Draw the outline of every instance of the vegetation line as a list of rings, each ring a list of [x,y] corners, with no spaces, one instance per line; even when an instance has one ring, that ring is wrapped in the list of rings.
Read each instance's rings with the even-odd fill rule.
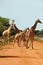
[[[42,42],[43,42],[43,38],[41,37],[36,36],[35,38],[34,36],[34,40],[36,40]]]

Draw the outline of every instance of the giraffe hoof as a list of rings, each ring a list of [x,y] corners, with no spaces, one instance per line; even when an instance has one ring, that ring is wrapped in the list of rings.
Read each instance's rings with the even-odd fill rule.
[[[29,47],[26,47],[27,50]]]
[[[28,46],[28,48],[29,48],[29,47]]]
[[[17,46],[22,47],[20,45]]]
[[[32,49],[34,49],[33,46]]]

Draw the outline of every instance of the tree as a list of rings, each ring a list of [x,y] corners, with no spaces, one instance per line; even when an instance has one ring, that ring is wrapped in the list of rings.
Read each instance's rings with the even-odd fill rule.
[[[7,29],[9,25],[9,20],[11,19],[0,17],[0,35],[2,35],[2,32],[6,29]]]
[[[43,28],[40,33],[43,35]]]
[[[35,35],[37,35],[40,31],[39,30],[35,30]]]
[[[6,23],[8,25],[9,24],[9,20],[11,19],[0,17],[0,21],[4,27],[5,25],[6,27]]]
[[[42,37],[43,37],[43,29],[41,30],[37,30],[35,31],[35,35]]]

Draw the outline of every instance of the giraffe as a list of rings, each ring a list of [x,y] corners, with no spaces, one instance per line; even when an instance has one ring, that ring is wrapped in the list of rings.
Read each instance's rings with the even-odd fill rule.
[[[16,25],[17,24],[14,24],[14,28],[18,34],[19,33],[23,31],[21,30],[19,30]]]
[[[15,36],[15,37],[14,41],[18,43],[18,47],[19,45],[20,47],[21,37],[23,33],[24,32],[19,32],[21,33],[17,33]]]
[[[28,28],[26,28],[26,29],[19,33],[15,35],[15,41],[16,39],[19,47],[21,42],[21,41],[25,42],[25,36],[26,32],[30,29]],[[22,44],[25,45],[25,44],[26,43]]]
[[[29,48],[32,43],[32,50],[33,48],[33,44],[34,32],[38,23],[42,23],[38,18],[35,23],[31,28],[32,29],[28,29],[24,31],[23,31],[15,36],[15,37],[18,41],[18,43],[20,43],[22,39],[25,44],[26,41],[25,47],[26,45],[26,49],[28,49]],[[31,42],[29,45],[29,47],[28,46],[29,39]]]
[[[3,31],[2,35],[3,37],[3,45],[4,43],[4,37],[8,38],[8,45],[9,43],[10,33],[12,28],[14,24],[14,21],[16,20],[12,20],[12,22],[8,28],[7,30]]]
[[[42,23],[38,18],[35,23],[30,29],[30,31],[28,39],[27,38],[26,48],[29,48],[30,46],[31,44],[32,46],[32,50],[33,48],[33,41],[35,33],[35,30],[38,23]],[[30,42],[29,47],[28,46],[28,42],[30,39],[31,43]]]

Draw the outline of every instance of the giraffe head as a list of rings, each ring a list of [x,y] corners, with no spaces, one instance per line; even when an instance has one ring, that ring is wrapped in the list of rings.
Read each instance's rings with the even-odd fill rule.
[[[12,20],[12,24],[14,24],[15,20]]]
[[[38,23],[43,23],[38,19],[35,21]]]
[[[13,18],[11,25],[12,28],[14,28],[14,24],[15,20]]]

